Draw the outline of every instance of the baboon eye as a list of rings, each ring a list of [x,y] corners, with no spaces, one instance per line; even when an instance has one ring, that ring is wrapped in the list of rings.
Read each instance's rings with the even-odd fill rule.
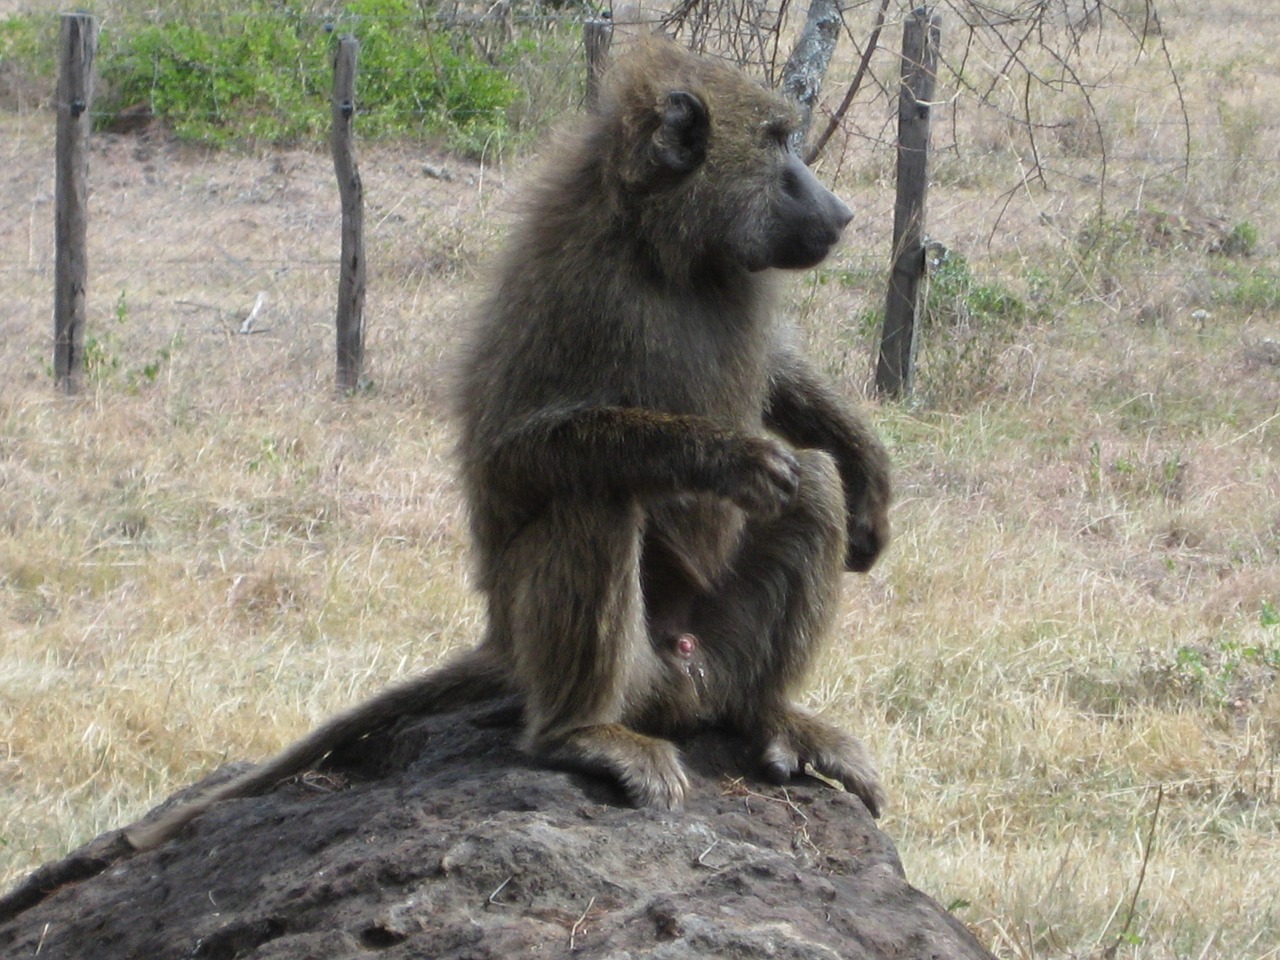
[[[763,141],[765,145],[779,146],[785,149],[789,147],[789,140],[791,133],[790,125],[780,121],[772,121],[765,124],[763,130]]]

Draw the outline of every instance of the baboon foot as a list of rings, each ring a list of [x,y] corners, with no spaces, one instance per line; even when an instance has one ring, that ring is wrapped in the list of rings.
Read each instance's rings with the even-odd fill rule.
[[[862,800],[873,817],[879,818],[884,805],[885,798],[877,773],[861,740],[793,706],[780,718],[781,724],[766,740],[762,755],[763,773],[772,782],[781,784],[805,772],[807,765],[823,778],[836,781]]]
[[[535,744],[535,751],[552,763],[610,778],[617,782],[632,803],[640,807],[655,807],[674,810],[682,806],[688,783],[675,745],[669,741],[640,734],[620,724],[601,724],[573,730],[550,744]]]

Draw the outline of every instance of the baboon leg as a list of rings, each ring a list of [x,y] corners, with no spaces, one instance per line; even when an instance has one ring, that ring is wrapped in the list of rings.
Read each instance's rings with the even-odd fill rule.
[[[642,511],[636,503],[614,501],[575,503],[554,500],[539,517],[527,525],[504,554],[509,580],[509,627],[514,661],[526,698],[525,746],[548,762],[614,778],[634,803],[672,808],[681,803],[687,784],[676,749],[670,741],[641,734],[625,725],[634,700],[651,687],[661,668],[648,640],[640,581]]]
[[[791,704],[789,697],[804,678],[819,647],[829,636],[838,608],[846,542],[843,488],[832,457],[819,450],[799,450],[800,482],[796,497],[778,518],[749,521],[740,551],[721,584],[694,608],[694,632],[705,644],[713,706],[724,720],[758,742],[765,771],[773,779],[782,780],[802,772],[806,763],[860,796],[874,814],[881,808],[882,792],[862,742]]]
[[[466,651],[437,669],[385,690],[329,720],[269,760],[172,808],[153,822],[138,822],[124,829],[125,838],[137,852],[158,847],[217,801],[256,795],[287,778],[311,768],[332,751],[352,743],[403,717],[446,712],[471,703],[515,693],[510,666],[488,644]]]
[[[756,703],[763,700],[767,710],[792,693],[803,680],[820,645],[826,640],[838,608],[845,536],[842,488],[832,457],[818,450],[797,450],[800,482],[792,501],[777,518],[748,520],[739,550],[718,584],[694,606],[694,632],[702,636],[711,657],[726,664],[715,672],[729,683],[724,704],[728,719],[755,720]]]

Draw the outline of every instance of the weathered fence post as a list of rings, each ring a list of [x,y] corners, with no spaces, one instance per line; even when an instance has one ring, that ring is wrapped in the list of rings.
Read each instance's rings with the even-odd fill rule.
[[[352,127],[355,113],[355,82],[358,42],[354,36],[347,35],[340,38],[336,54],[332,106],[332,150],[342,209],[341,255],[336,324],[336,382],[339,393],[350,393],[360,386],[364,356],[364,307],[366,280],[363,229],[363,189],[356,162]]]
[[[931,102],[933,98],[940,42],[940,17],[927,7],[916,8],[904,24],[899,111],[897,181],[892,251],[892,264],[876,378],[877,392],[895,398],[912,393],[918,316],[926,267],[924,241],[925,202],[927,197]]]
[[[587,19],[583,23],[583,38],[587,62],[586,87],[586,103],[589,108],[595,106],[598,98],[600,79],[604,71],[608,52],[611,44],[613,26],[612,21],[604,17]]]
[[[97,41],[97,21],[88,14],[65,14],[61,24],[61,59],[57,93],[55,206],[54,368],[56,385],[65,393],[75,393],[81,386],[83,375],[87,271],[88,142],[91,123],[90,107],[93,93],[93,65]]]

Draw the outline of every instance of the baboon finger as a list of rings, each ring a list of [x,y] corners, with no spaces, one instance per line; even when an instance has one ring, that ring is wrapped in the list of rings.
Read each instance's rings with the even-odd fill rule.
[[[768,518],[777,515],[789,504],[797,492],[799,484],[800,468],[795,456],[786,446],[774,440],[763,438],[752,438],[743,444],[743,457],[734,488],[729,493],[729,497],[740,507],[750,513]]]

